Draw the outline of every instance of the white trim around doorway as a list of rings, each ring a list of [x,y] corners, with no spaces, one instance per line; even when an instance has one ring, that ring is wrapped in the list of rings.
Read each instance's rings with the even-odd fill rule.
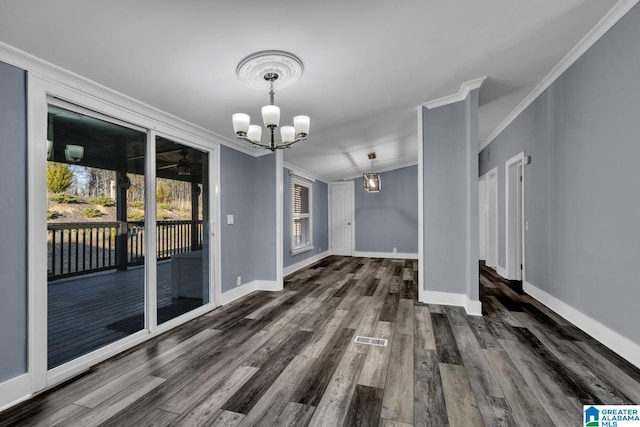
[[[511,247],[510,241],[511,233],[510,227],[511,227],[509,211],[510,203],[510,188],[513,184],[510,179],[509,168],[521,164],[522,168],[522,200],[520,208],[521,216],[519,220],[521,221],[521,247],[522,269],[521,279],[524,284],[526,278],[525,271],[526,273],[525,234],[525,185],[526,181],[525,166],[525,152],[522,151],[505,162],[505,266],[504,270],[506,274],[505,277],[511,280],[517,280],[517,272],[510,268],[511,254],[515,249]]]
[[[340,181],[328,183],[328,206],[329,228],[329,234],[328,238],[329,242],[329,247],[332,255],[349,256],[353,256],[355,251],[355,183],[352,179],[351,181]],[[333,249],[332,235],[333,233],[333,221],[332,208],[333,196],[332,188],[337,185],[350,185],[351,187],[351,246],[349,254],[336,254]]]
[[[162,113],[156,118],[136,113],[125,106],[130,103],[126,98],[121,105],[115,93],[109,101],[39,73],[28,73],[27,105],[28,131],[28,181],[28,272],[28,372],[0,385],[11,384],[16,390],[10,394],[0,393],[0,407],[5,407],[58,384],[123,351],[210,311],[221,304],[220,277],[219,144],[214,140],[204,137],[197,128],[192,129],[185,123],[183,129],[164,123]],[[211,246],[214,250],[210,260],[210,302],[203,306],[159,326],[155,325],[154,316],[150,317],[146,329],[53,369],[47,370],[47,274],[41,260],[46,260],[46,219],[45,214],[47,205],[46,188],[46,144],[38,142],[47,140],[47,105],[52,98],[59,99],[107,118],[113,118],[120,123],[146,129],[148,139],[160,135],[209,153],[210,177],[209,203],[210,209],[209,225]],[[154,267],[150,267],[146,278],[147,286],[146,304],[155,305],[153,288],[148,285],[154,278]],[[150,155],[146,166],[154,170],[155,157]],[[153,213],[153,204],[147,203],[147,217]],[[148,174],[150,181],[155,174]],[[24,386],[26,380],[29,386]]]
[[[275,153],[276,183],[276,254],[276,290],[283,290],[284,286],[284,253],[283,255],[284,241],[283,233],[284,227],[284,209],[283,205],[284,201],[284,166],[283,151],[279,150]],[[312,232],[313,234],[313,228],[311,228]]]
[[[498,209],[498,167],[496,166],[480,177],[479,180],[485,180],[486,184],[486,203],[488,208],[486,213],[487,221],[487,228],[486,232],[487,236],[487,252],[485,253],[486,257],[487,266],[497,269],[499,265],[499,232]],[[489,196],[492,179],[494,180],[495,192],[495,197],[493,209],[494,209],[495,213],[493,220],[493,228],[494,232],[492,237],[495,244],[493,249],[493,263],[489,263],[489,229],[488,227],[490,219],[489,212],[491,208],[489,205],[490,201]]]
[[[417,108],[417,140],[418,162],[418,250],[418,301],[424,303],[428,299],[424,287],[424,269],[425,265],[424,254],[424,197],[423,190],[424,176],[423,141],[424,133],[423,129],[424,107],[420,104]]]

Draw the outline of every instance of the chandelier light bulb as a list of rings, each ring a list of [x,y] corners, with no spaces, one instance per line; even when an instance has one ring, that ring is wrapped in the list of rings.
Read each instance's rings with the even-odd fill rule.
[[[295,134],[298,135],[303,134],[301,135],[306,135],[309,133],[310,125],[310,120],[309,116],[301,115],[293,117],[293,119],[295,130]]]
[[[292,143],[295,139],[295,133],[296,135],[295,128],[292,126],[283,126],[281,129],[281,138],[283,143]]]
[[[250,124],[250,117],[248,114],[240,113],[236,113],[232,115],[232,120],[235,133],[238,134],[240,133],[247,134]]]
[[[262,127],[261,127],[257,125],[250,125],[248,129],[247,136],[248,139],[253,142],[260,142],[261,139]]]
[[[267,127],[272,126],[278,126],[280,117],[280,108],[274,105],[269,105],[262,107],[262,113],[264,125]]]
[[[370,179],[369,182],[370,187],[374,187],[375,189],[376,185],[376,184],[374,180],[372,179]]]

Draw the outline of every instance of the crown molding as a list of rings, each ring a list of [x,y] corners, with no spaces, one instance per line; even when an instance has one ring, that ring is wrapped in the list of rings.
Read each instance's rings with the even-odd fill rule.
[[[462,83],[460,89],[457,93],[422,103],[421,105],[428,109],[432,109],[450,104],[464,100],[468,95],[470,91],[480,88],[487,76],[479,78]]]
[[[488,136],[479,147],[479,152],[485,148],[503,131],[534,101],[570,67],[625,15],[637,4],[639,0],[619,0],[595,25],[543,79]]]
[[[326,183],[332,182],[327,178],[322,176],[314,173],[307,170],[294,165],[285,161],[283,164],[283,166],[294,173],[294,174],[313,181],[320,181]]]
[[[262,154],[236,141],[227,138],[198,125],[192,123],[98,83],[4,43],[0,41],[0,61],[22,69],[39,78],[98,99],[104,102],[124,109],[146,122],[150,121],[160,123],[165,126],[210,142],[214,144],[223,145],[246,154],[256,157]]]

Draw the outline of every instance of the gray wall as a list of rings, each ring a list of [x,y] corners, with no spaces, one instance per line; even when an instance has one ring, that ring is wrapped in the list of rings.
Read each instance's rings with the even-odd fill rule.
[[[291,227],[290,220],[291,216],[290,211],[289,170],[284,168],[283,174],[284,178],[283,185],[283,218],[284,222],[283,227],[283,264],[286,267],[328,250],[328,237],[329,233],[328,224],[328,185],[321,181],[316,180],[312,186],[313,198],[312,202],[313,212],[313,240],[315,249],[311,251],[303,252],[296,255],[291,255],[290,250],[290,231]]]
[[[234,289],[237,275],[242,276],[242,284],[257,280],[276,280],[275,246],[276,226],[275,200],[276,196],[275,167],[275,156],[271,155],[255,158],[221,145],[220,174],[221,232],[222,292]],[[227,214],[234,214],[234,225],[227,224]]]
[[[505,253],[506,240],[505,229],[505,185],[506,177],[505,161],[523,151],[532,156],[532,163],[526,166],[525,203],[525,213],[529,228],[526,239],[527,273],[528,282],[537,283],[547,283],[549,279],[548,272],[549,250],[547,233],[540,230],[548,230],[549,188],[550,183],[549,176],[549,144],[552,138],[548,112],[553,111],[553,106],[548,104],[553,98],[549,96],[551,92],[547,91],[537,99],[506,129],[487,147],[479,155],[479,175],[482,175],[497,166],[498,176],[498,263],[502,268],[506,268]]]
[[[276,280],[276,269],[277,265],[276,254],[276,226],[277,222],[276,207],[276,154],[269,154],[254,159],[255,166],[254,189],[255,208],[253,209],[254,217],[253,250],[252,260],[244,260],[248,262],[254,262],[255,278],[261,280]]]
[[[367,193],[363,188],[363,181],[362,177],[355,180],[355,245],[356,251],[371,252],[392,252],[394,247],[401,253],[418,253],[418,172],[417,165],[381,173],[382,183],[382,191],[378,193]]]
[[[22,70],[0,62],[0,149],[4,155],[0,156],[0,195],[3,201],[0,206],[0,248],[0,383],[27,372],[27,251],[26,247],[27,233],[27,166],[26,153],[27,141],[26,118],[26,73]]]
[[[465,102],[459,102],[430,110],[423,108],[423,161],[424,179],[423,183],[424,249],[424,286],[426,290],[461,294],[466,292],[466,231],[465,227],[466,215],[466,142],[466,110]]]
[[[638,114],[640,58],[640,7],[636,6],[571,67],[480,154],[480,175],[497,164],[499,168],[500,230],[504,230],[504,161],[524,149],[533,159],[525,171],[525,220],[530,224],[526,236],[526,275],[527,281],[635,342],[640,344],[640,331],[637,327],[637,303],[640,299],[640,229],[637,224],[640,213],[638,159],[640,155],[640,122]],[[500,234],[500,257],[504,262],[504,234]]]
[[[472,90],[465,100],[465,113],[466,139],[465,143],[466,195],[466,217],[465,221],[466,231],[466,294],[471,301],[479,301],[479,212],[477,208],[479,204],[479,189],[477,180],[479,165],[477,152],[479,133],[479,90]]]

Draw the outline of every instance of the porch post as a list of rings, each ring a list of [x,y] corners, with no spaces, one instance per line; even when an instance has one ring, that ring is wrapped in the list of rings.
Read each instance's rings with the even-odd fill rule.
[[[198,223],[199,205],[199,201],[200,189],[197,182],[191,182],[191,245],[191,251],[195,251],[199,249],[199,240]]]
[[[116,187],[116,219],[119,224],[116,236],[115,246],[116,252],[116,260],[117,270],[122,271],[127,270],[128,260],[128,247],[127,249],[128,237],[127,210],[127,202],[126,197],[127,187],[120,184],[127,181],[126,172],[116,171],[116,181],[118,184]]]

